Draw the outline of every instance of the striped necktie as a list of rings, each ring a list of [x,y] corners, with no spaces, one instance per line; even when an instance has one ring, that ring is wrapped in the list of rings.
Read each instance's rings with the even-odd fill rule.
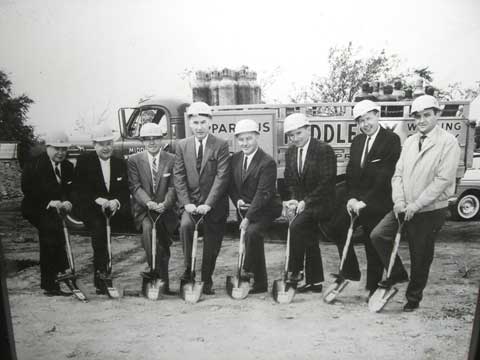
[[[58,183],[61,184],[61,178],[60,167],[59,169],[60,164],[57,163],[55,166],[54,173],[55,171],[56,178]]]
[[[152,161],[152,179],[153,191],[157,190],[156,189],[156,181],[158,172],[158,168],[157,159],[155,156]]]
[[[198,173],[200,173],[203,157],[203,145],[202,140],[199,140],[199,145],[196,162],[196,168]]]
[[[418,143],[419,151],[419,152],[421,151],[423,143],[426,137],[426,135],[422,135],[419,140],[419,145]]]

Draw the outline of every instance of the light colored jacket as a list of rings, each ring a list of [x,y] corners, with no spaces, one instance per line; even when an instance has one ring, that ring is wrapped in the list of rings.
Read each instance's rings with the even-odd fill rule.
[[[454,194],[456,173],[460,157],[460,148],[458,142],[454,136],[437,126],[425,138],[420,153],[418,149],[419,140],[421,135],[417,133],[406,139],[392,179],[392,199],[395,205],[407,205],[413,203],[416,207],[418,212],[424,212],[444,208],[448,205],[448,199]]]

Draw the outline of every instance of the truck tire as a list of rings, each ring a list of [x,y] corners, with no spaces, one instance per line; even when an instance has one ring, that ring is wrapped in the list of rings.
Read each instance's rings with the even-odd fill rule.
[[[475,192],[469,192],[461,195],[455,206],[455,210],[456,210],[455,214],[458,219],[463,220],[473,220],[479,218],[480,212],[480,194]]]

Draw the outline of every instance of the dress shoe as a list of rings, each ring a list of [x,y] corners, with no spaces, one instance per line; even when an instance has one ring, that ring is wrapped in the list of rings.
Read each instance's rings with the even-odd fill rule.
[[[343,277],[345,279],[352,281],[360,281],[361,277],[361,273],[358,273],[354,275],[350,274],[339,273],[342,275],[340,276],[333,274],[332,274],[333,276],[338,278]]]
[[[181,278],[181,280],[190,280],[191,278],[191,271],[190,269],[186,269],[182,275]]]
[[[213,295],[215,294],[215,290],[212,287],[212,285],[204,285],[203,290],[203,294],[208,295]]]
[[[95,291],[97,295],[106,295],[107,293],[106,289],[102,288],[95,288],[97,289]]]
[[[322,292],[323,286],[321,283],[312,284],[308,283],[305,284],[297,288],[297,290],[299,293],[312,292],[318,293]]]
[[[56,290],[48,290],[44,291],[44,295],[49,296],[47,297],[60,296],[71,296],[72,294],[73,293],[68,293],[63,291],[59,289],[54,289]]]
[[[292,272],[288,278],[288,282],[293,282],[297,283],[303,280],[303,273],[301,272]]]
[[[268,291],[268,286],[266,285],[257,285],[255,283],[249,291],[249,294],[255,294],[264,293]]]
[[[254,277],[254,273],[246,271],[247,270],[242,270],[240,276],[240,280],[245,281],[249,281]]]
[[[404,312],[412,312],[418,308],[419,306],[419,302],[408,301],[404,306],[403,309]]]

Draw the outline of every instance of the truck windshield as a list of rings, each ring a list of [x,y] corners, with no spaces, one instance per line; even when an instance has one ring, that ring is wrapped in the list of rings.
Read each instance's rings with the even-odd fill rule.
[[[162,132],[162,136],[167,135],[168,131],[168,127],[167,116],[162,109],[147,108],[145,109],[140,109],[132,114],[133,119],[129,120],[129,124],[128,137],[139,137],[141,128],[144,124],[153,122],[160,125]]]

